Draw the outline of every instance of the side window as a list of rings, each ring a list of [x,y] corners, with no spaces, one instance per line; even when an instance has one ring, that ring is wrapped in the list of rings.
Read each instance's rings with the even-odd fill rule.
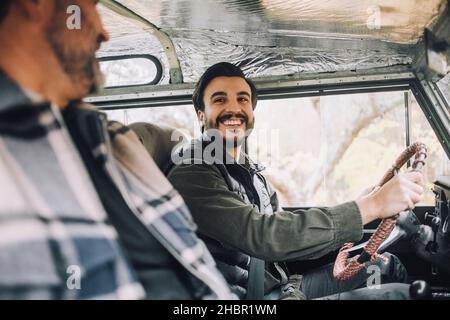
[[[267,167],[265,175],[278,192],[282,206],[329,206],[353,200],[367,187],[375,185],[406,146],[406,132],[404,92],[387,92],[277,100],[260,101],[255,112],[256,120],[255,129],[249,141],[249,154]],[[434,169],[442,159],[443,151],[429,125],[425,131],[426,120],[416,103],[414,107],[411,131],[418,133],[410,140],[420,139],[429,144],[431,155],[427,163],[427,186],[430,187],[436,176]],[[422,204],[433,202],[432,192],[428,192]]]

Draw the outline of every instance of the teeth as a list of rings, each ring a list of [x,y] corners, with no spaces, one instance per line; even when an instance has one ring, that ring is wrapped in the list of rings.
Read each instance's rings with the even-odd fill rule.
[[[223,122],[224,125],[231,126],[238,126],[242,124],[242,120],[227,120]]]

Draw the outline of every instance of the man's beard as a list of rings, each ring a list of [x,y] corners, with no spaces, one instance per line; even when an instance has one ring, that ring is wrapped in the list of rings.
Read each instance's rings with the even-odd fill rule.
[[[95,55],[94,45],[92,50],[88,53],[81,50],[76,45],[70,46],[64,41],[65,33],[58,30],[64,30],[65,26],[61,27],[55,23],[46,30],[47,39],[64,71],[71,80],[74,85],[81,85],[86,88],[85,95],[98,92],[103,85],[104,79],[103,75],[100,70],[99,63]],[[89,28],[89,26],[85,24],[84,28]],[[57,19],[60,18],[56,16],[53,18]],[[100,39],[96,40],[101,43]],[[92,35],[87,34],[87,37]]]
[[[247,137],[251,132],[253,130],[254,126],[255,119],[254,118],[250,121],[248,116],[242,112],[238,114],[227,114],[220,116],[215,120],[207,119],[205,129],[207,130],[212,129],[219,130],[220,122],[227,118],[235,117],[240,118],[244,121],[244,125],[245,131],[243,137],[237,137],[227,138],[227,135],[223,136],[223,143],[225,148],[236,148],[242,146],[245,142]]]

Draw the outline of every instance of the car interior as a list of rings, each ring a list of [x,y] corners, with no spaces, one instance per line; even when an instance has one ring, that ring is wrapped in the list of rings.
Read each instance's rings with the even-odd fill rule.
[[[388,251],[398,256],[408,270],[411,282],[422,281],[433,299],[450,301],[450,0],[352,1],[245,0],[239,1],[213,0],[193,1],[187,0],[100,0],[100,10],[105,27],[111,33],[111,40],[97,53],[107,82],[103,92],[85,99],[106,113],[110,119],[120,121],[133,128],[136,123],[147,123],[147,132],[136,130],[138,136],[149,135],[153,140],[145,146],[163,172],[167,170],[172,153],[181,141],[173,138],[176,131],[191,139],[200,134],[191,98],[195,83],[208,66],[221,61],[234,62],[256,83],[259,99],[255,113],[257,121],[253,135],[249,139],[247,152],[265,166],[267,178],[277,191],[284,209],[289,210],[332,206],[355,198],[363,188],[377,183],[404,149],[419,141],[426,145],[428,153],[424,169],[426,192],[423,200],[413,210],[401,213],[389,238],[383,242],[379,252]],[[335,260],[338,252],[331,252],[325,256],[308,260],[288,262],[290,271],[302,273]],[[349,251],[353,255],[359,253],[379,224],[379,219],[364,226],[364,238]],[[400,171],[410,170],[412,163],[411,158]],[[414,295],[425,294],[415,290]]]

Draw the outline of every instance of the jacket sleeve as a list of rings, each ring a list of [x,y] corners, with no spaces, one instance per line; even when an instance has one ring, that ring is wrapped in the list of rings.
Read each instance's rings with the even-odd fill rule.
[[[246,203],[236,194],[230,190],[220,172],[214,165],[195,165],[181,165],[174,168],[169,175],[169,179],[182,196],[188,206],[201,233],[247,254],[269,261],[281,261],[317,258],[337,249],[346,242],[352,242],[359,241],[362,237],[362,219],[358,208],[355,202],[349,202],[338,206],[325,209],[314,208],[307,210],[300,210],[295,212],[279,211],[272,215],[260,214],[258,210],[251,205]]]
[[[275,212],[281,211],[281,206],[280,206],[278,198],[277,193],[273,187],[267,181],[266,185],[270,196],[270,202],[274,213]]]

